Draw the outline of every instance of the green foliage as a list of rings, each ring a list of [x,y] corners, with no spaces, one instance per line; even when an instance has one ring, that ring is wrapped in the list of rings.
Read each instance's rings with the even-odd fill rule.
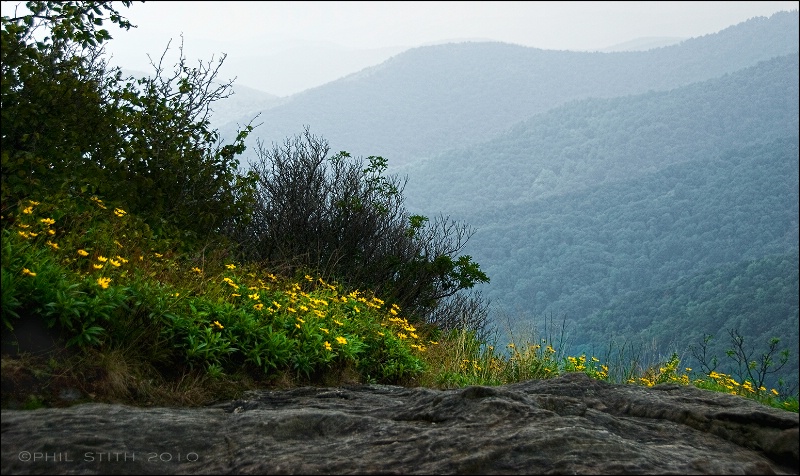
[[[103,89],[110,79],[103,70],[94,46],[110,38],[106,30],[95,28],[103,24],[105,9],[112,22],[126,29],[132,26],[107,2],[27,2],[28,14],[20,17],[2,16],[2,150],[4,194],[10,192],[19,197],[33,185],[54,187],[56,179],[74,178],[74,174],[99,175],[93,182],[103,183],[104,176],[96,161],[85,161],[87,155],[109,153],[109,148],[103,137],[113,137],[113,125],[105,118],[114,117],[103,96]],[[34,31],[44,28],[50,35],[37,42],[33,35]],[[127,7],[131,2],[122,2]]]
[[[216,86],[216,76],[224,59],[189,68],[182,53],[173,73],[166,73],[162,64],[154,65],[155,75],[141,79],[123,78],[119,69],[107,69],[99,44],[111,38],[106,30],[96,29],[106,17],[123,28],[132,27],[108,2],[29,2],[30,14],[13,18],[3,16],[2,99],[2,174],[4,203],[11,203],[46,190],[68,190],[93,193],[124,204],[127,211],[140,214],[157,233],[178,229],[188,238],[197,238],[247,220],[254,178],[239,173],[237,156],[244,151],[244,140],[252,129],[248,124],[229,145],[222,145],[218,133],[210,128],[208,118],[210,104],[229,95],[230,83]],[[43,41],[34,41],[32,33],[39,26],[51,34]]]
[[[232,264],[225,249],[206,249],[199,255],[177,252],[178,244],[152,237],[137,216],[96,198],[65,197],[39,202],[25,201],[2,218],[2,276],[14,279],[3,295],[4,336],[18,319],[39,319],[61,332],[66,345],[109,353],[120,348],[136,349],[135,356],[160,371],[162,376],[180,379],[197,370],[213,381],[244,374],[269,381],[289,372],[297,382],[317,382],[338,371],[348,369],[362,381],[378,383],[410,383],[437,386],[496,385],[534,378],[549,378],[565,372],[583,372],[597,379],[611,380],[608,366],[595,356],[561,357],[546,338],[534,343],[509,344],[502,354],[471,331],[459,329],[443,333],[438,329],[411,324],[398,305],[389,305],[372,294],[348,289],[302,273],[291,279],[281,278],[261,266]],[[692,384],[718,391],[731,392],[795,412],[797,400],[776,390],[756,389],[749,381],[739,382],[715,372],[693,377],[680,371],[677,354],[667,361],[639,370],[628,378],[630,382],[650,386],[662,383]]]
[[[161,63],[155,66],[156,74],[113,92],[117,107],[125,112],[117,126],[122,139],[116,158],[117,172],[112,180],[127,183],[113,197],[129,206],[132,212],[151,217],[150,224],[158,219],[200,236],[232,226],[248,218],[254,177],[240,174],[237,156],[244,151],[244,140],[254,127],[248,125],[239,132],[233,144],[221,146],[218,132],[209,128],[209,108],[213,102],[229,96],[230,83],[215,86],[217,74],[224,61],[224,55],[216,64],[209,62],[193,68],[187,65],[181,44],[179,61],[171,74],[166,74]]]
[[[111,349],[136,345],[141,356],[169,373],[202,369],[213,379],[244,370],[267,379],[287,370],[309,381],[333,369],[349,367],[365,380],[395,383],[424,372],[425,333],[402,318],[398,305],[386,306],[380,298],[305,275],[287,281],[256,265],[238,266],[224,257],[230,249],[203,250],[204,269],[193,265],[195,257],[177,251],[182,246],[144,233],[149,229],[138,217],[95,197],[66,196],[40,202],[24,201],[4,215],[2,223],[3,333],[12,332],[18,319],[40,320],[57,331],[67,347]]]

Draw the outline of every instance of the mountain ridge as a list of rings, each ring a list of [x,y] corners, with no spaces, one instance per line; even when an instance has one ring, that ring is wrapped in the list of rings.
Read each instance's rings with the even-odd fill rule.
[[[798,51],[798,12],[781,12],[769,18],[752,19],[713,34],[687,40],[677,45],[644,52],[597,53],[544,50],[502,43],[461,43],[412,48],[378,65],[292,96],[283,104],[263,112],[257,122],[263,124],[251,134],[245,159],[252,158],[255,140],[279,143],[299,133],[308,125],[314,133],[324,136],[335,150],[346,150],[354,155],[380,155],[388,159],[390,167],[432,156],[454,147],[479,143],[505,131],[519,121],[571,100],[589,97],[610,97],[670,88],[722,75],[769,58]],[[236,137],[232,123],[219,129],[225,138]],[[250,122],[251,114],[238,120],[239,124]]]

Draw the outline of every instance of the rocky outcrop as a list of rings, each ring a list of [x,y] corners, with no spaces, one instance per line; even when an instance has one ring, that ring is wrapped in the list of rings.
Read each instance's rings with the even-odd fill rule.
[[[145,408],[93,403],[58,409],[2,410],[2,474],[271,474],[275,473],[328,474],[726,474],[798,474],[798,414],[770,408],[739,397],[675,385],[663,385],[652,388],[607,384],[577,373],[550,380],[531,381],[504,386],[441,390],[375,385],[335,388],[300,388],[282,391],[253,391],[242,399],[200,408]]]

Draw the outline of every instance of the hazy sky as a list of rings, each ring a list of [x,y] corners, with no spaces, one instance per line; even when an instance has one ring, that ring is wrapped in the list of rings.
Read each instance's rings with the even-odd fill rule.
[[[777,11],[798,9],[799,2],[786,1],[710,2],[517,2],[280,2],[222,2],[154,1],[121,8],[121,12],[139,28],[125,32],[114,28],[107,49],[114,57],[114,63],[135,70],[150,71],[147,55],[160,56],[171,37],[178,41],[183,32],[186,57],[207,60],[224,52],[228,55],[224,74],[246,79],[245,84],[283,95],[309,87],[310,82],[326,81],[363,68],[365,63],[377,64],[403,49],[446,40],[487,39],[546,49],[597,50],[642,37],[695,37],[713,33],[756,16],[769,16]],[[254,85],[259,75],[289,78],[284,86],[273,85],[270,91],[269,80]],[[247,64],[255,61],[273,62],[273,69],[263,65],[257,71]],[[371,55],[362,52],[356,61],[353,50],[373,50]],[[319,69],[330,69],[328,80]],[[294,59],[285,52],[293,47]],[[3,2],[5,16],[7,4],[16,2]],[[292,76],[297,86],[291,88]],[[336,61],[346,64],[333,67]]]
[[[353,48],[375,48],[391,46],[413,46],[455,38],[485,38],[546,49],[579,49],[602,48],[638,37],[653,36],[693,37],[715,32],[755,16],[769,16],[777,11],[797,9],[800,2],[783,1],[713,2],[378,2],[234,2],[159,2],[137,3],[124,10],[138,29],[137,35],[152,35],[165,40],[183,32],[187,40],[213,39],[243,44],[255,40],[277,43],[288,40],[326,41]],[[132,36],[126,40],[126,47],[135,50],[136,39]]]

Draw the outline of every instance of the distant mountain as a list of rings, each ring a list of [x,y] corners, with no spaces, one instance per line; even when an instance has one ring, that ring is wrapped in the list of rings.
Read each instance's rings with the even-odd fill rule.
[[[247,48],[246,52],[238,52],[229,56],[226,62],[231,69],[240,72],[236,83],[285,97],[334,81],[356,71],[379,64],[391,57],[409,48],[403,46],[367,49],[348,48],[328,42],[311,42],[293,41],[276,47],[261,49],[254,45]]]
[[[713,34],[687,40],[677,45],[642,52],[590,53],[545,50],[499,43],[460,43],[415,48],[397,55],[379,65],[289,97],[286,102],[265,111],[258,121],[264,124],[253,133],[251,144],[259,137],[267,143],[280,142],[302,131],[304,125],[309,125],[312,132],[326,138],[334,150],[346,150],[355,155],[381,155],[389,160],[390,167],[433,156],[448,149],[476,144],[492,138],[523,119],[573,100],[590,97],[612,97],[673,88],[729,73],[773,57],[798,51],[798,13],[779,12],[769,18],[755,18]],[[219,128],[225,137],[234,137],[236,127],[232,124]],[[252,118],[251,114],[245,114],[236,122],[243,123]]]
[[[477,228],[466,250],[492,279],[480,289],[493,303],[495,320],[508,315],[527,328],[544,315],[566,316],[575,348],[601,347],[611,333],[659,341],[661,352],[671,343],[685,348],[690,342],[660,341],[656,330],[674,326],[653,318],[652,326],[642,324],[645,314],[608,312],[612,303],[646,289],[664,289],[673,281],[735,263],[798,251],[798,220],[800,196],[798,180],[799,76],[798,53],[778,57],[718,78],[670,90],[610,99],[588,99],[567,104],[519,123],[507,133],[480,145],[451,151],[401,169],[410,178],[404,192],[410,212],[431,216],[442,212]],[[753,327],[766,325],[768,330],[796,326],[797,295],[791,295],[795,313],[771,313],[765,305],[757,323],[732,314],[716,324],[739,323],[743,333],[764,337]],[[697,337],[699,329],[710,328],[694,313],[679,336]]]
[[[674,45],[687,39],[682,37],[641,37],[598,50],[599,51],[608,53],[613,52],[638,51],[646,51],[652,49]]]
[[[408,206],[424,213],[446,212],[459,214],[493,210],[498,206],[515,206],[555,195],[582,193],[583,189],[619,181],[631,180],[658,171],[671,164],[708,157],[721,151],[796,134],[798,129],[798,57],[797,53],[775,58],[718,78],[670,90],[612,99],[590,99],[572,102],[517,124],[504,134],[482,144],[448,151],[436,157],[399,168],[398,172],[410,176],[406,191]]]
[[[285,102],[285,99],[279,97],[260,90],[247,87],[234,82],[230,97],[218,101],[212,104],[212,108],[211,123],[212,127],[217,128],[241,121],[238,125],[243,126],[249,122],[243,119],[247,118],[251,119],[261,112],[269,109]]]

